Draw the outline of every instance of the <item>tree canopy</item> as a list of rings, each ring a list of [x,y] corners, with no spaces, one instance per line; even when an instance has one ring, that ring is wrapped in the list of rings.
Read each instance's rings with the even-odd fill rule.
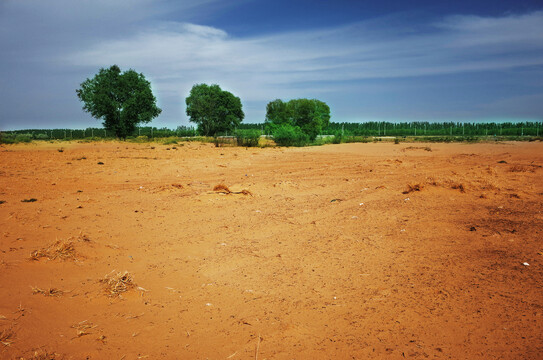
[[[265,121],[268,127],[275,128],[282,126],[289,126],[298,127],[313,140],[322,130],[328,126],[330,119],[330,109],[328,105],[320,100],[312,99],[293,99],[285,103],[281,99],[277,99],[267,104],[266,111],[266,117]]]
[[[241,123],[244,118],[244,114],[240,99],[229,92],[221,89],[218,85],[197,84],[193,86],[188,97],[186,99],[186,113],[190,121],[197,124],[199,133],[205,136],[215,136],[220,132],[230,131]]]
[[[145,79],[144,75],[131,69],[123,73],[116,64],[107,69],[103,68],[91,79],[86,79],[76,91],[78,98],[84,103],[83,110],[90,113],[94,117],[102,120],[105,128],[114,132],[117,137],[124,138],[132,133],[139,123],[148,123],[160,114],[162,110],[156,106],[156,99],[152,92],[150,82]]]

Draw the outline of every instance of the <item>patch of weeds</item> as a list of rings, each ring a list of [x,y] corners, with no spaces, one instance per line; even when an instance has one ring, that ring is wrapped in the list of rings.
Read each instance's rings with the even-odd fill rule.
[[[165,145],[177,145],[177,141],[173,139],[169,139],[167,140],[162,144]]]
[[[246,129],[248,130],[237,130],[235,134],[236,140],[236,142],[238,146],[249,147],[257,147],[259,144],[259,142],[261,134],[260,130],[250,129]]]

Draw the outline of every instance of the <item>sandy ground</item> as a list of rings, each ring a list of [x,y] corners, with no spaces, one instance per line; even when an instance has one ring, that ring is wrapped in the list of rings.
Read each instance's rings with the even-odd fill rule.
[[[169,145],[113,143],[19,145],[0,146],[0,213],[0,359],[44,358],[47,353],[58,359],[404,359],[542,359],[543,346],[543,212],[543,143],[537,142],[490,144],[346,144],[294,149],[215,147],[208,144],[188,143],[173,149]],[[103,279],[128,270],[134,284],[126,292],[108,293]],[[43,250],[56,242],[73,246],[73,256],[63,259]],[[252,194],[225,194],[212,191],[220,183],[237,192],[247,189]],[[41,249],[44,256],[32,261],[30,254]]]

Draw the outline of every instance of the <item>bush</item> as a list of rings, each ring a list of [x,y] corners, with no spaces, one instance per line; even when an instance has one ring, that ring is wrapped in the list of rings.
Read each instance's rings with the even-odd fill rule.
[[[309,142],[309,136],[302,131],[299,127],[285,124],[278,127],[274,129],[273,134],[273,138],[277,145],[284,146],[306,146]]]
[[[169,138],[165,140],[163,144],[166,145],[176,145],[178,144],[176,140],[173,138]]]
[[[19,143],[21,142],[28,143],[32,141],[32,134],[17,134],[15,137],[15,143]]]
[[[339,144],[343,142],[343,135],[340,133],[338,133],[334,135],[332,142],[334,144]]]
[[[36,134],[35,136],[34,134],[34,139],[39,140],[49,140],[49,135],[45,134]]]
[[[235,135],[236,137],[236,141],[238,146],[251,147],[255,147],[259,145],[260,135],[261,137],[261,131],[259,130],[253,129],[250,129],[246,130],[237,130]]]

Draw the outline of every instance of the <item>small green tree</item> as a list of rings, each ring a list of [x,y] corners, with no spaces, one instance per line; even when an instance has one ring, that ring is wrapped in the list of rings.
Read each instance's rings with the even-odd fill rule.
[[[190,117],[189,121],[196,123],[200,134],[206,136],[211,136],[215,137],[220,132],[231,131],[241,123],[244,118],[244,114],[240,99],[229,92],[223,90],[217,85],[198,84],[193,86],[188,97],[186,99],[186,114]]]
[[[98,73],[91,79],[86,79],[76,91],[78,98],[84,103],[83,110],[90,113],[94,117],[102,120],[105,128],[114,132],[117,137],[125,138],[133,132],[139,123],[148,123],[162,112],[156,105],[156,99],[152,92],[150,82],[145,79],[144,75],[131,69],[122,73],[116,64],[107,69],[101,68]]]
[[[266,111],[266,117],[265,121],[267,129],[273,132],[275,128],[287,125],[300,128],[313,141],[321,131],[328,126],[330,119],[330,109],[327,104],[319,100],[313,99],[295,99],[291,100],[286,103],[278,99],[267,104]]]

